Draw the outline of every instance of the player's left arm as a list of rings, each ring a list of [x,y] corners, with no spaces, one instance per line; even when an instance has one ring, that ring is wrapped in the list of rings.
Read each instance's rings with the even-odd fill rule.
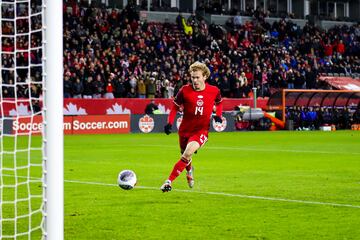
[[[216,111],[216,115],[214,117],[215,122],[222,123],[222,112],[223,108],[222,99],[220,92],[219,90],[215,100]]]

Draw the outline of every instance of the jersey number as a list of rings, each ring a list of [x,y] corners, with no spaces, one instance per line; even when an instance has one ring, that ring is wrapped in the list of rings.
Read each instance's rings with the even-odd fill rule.
[[[205,108],[197,106],[195,109],[195,115],[199,115],[197,114],[202,115],[203,115],[203,109]]]

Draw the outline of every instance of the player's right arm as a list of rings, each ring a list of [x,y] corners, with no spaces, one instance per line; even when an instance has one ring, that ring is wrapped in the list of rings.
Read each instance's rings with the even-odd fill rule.
[[[183,100],[183,92],[182,88],[181,88],[175,98],[174,97],[173,105],[168,116],[167,124],[164,127],[164,131],[168,136],[171,132],[172,126],[172,124],[174,121],[177,113],[180,109],[181,104],[182,106]]]
[[[172,123],[173,123],[176,116],[177,111],[179,110],[179,106],[178,106],[174,103],[171,110],[170,111],[169,115],[168,116],[167,124],[164,127],[164,131],[168,136],[171,132],[172,127]]]

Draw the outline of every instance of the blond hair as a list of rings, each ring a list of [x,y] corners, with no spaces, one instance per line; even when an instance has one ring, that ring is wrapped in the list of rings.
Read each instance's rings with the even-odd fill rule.
[[[205,65],[207,64],[202,63],[197,61],[198,62],[196,62],[191,65],[190,64],[189,71],[190,73],[196,71],[201,71],[206,78],[208,78],[210,76],[210,72],[209,68]]]

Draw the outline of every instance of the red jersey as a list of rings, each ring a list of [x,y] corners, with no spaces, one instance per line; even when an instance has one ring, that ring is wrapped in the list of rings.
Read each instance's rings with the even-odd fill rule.
[[[205,89],[201,91],[195,91],[191,85],[186,85],[181,88],[175,98],[174,102],[178,107],[182,107],[183,111],[183,118],[179,130],[179,135],[187,137],[192,135],[200,131],[208,131],[210,126],[210,120],[214,105],[219,104],[222,100],[220,90],[215,86],[210,85],[206,83],[205,85]]]

